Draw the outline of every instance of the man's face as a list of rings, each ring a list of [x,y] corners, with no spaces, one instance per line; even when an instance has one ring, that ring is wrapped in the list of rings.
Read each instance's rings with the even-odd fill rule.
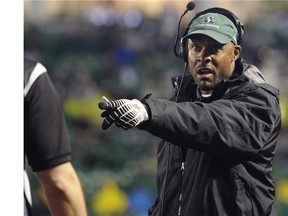
[[[220,80],[229,76],[233,73],[235,66],[235,61],[239,56],[241,52],[241,47],[230,42],[224,45],[219,43],[213,39],[207,36],[203,35],[198,35],[188,40],[188,65],[190,72],[194,79],[197,85],[202,93],[207,94],[212,93],[215,86]]]

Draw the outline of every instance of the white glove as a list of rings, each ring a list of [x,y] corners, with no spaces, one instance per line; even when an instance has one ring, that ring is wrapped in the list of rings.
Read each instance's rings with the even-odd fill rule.
[[[149,117],[147,111],[145,107],[139,100],[135,99],[131,100],[125,99],[121,99],[113,101],[109,101],[104,97],[103,96],[104,102],[100,102],[98,105],[101,110],[106,110],[100,116],[105,118],[102,124],[102,129],[106,130],[107,129],[115,122],[116,126],[121,127],[126,130],[130,128],[134,127],[145,121],[149,119]]]

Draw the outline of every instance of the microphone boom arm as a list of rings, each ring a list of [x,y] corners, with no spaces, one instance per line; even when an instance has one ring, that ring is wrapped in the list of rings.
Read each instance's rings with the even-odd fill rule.
[[[180,57],[180,55],[177,50],[178,41],[179,39],[180,27],[181,21],[184,15],[189,11],[193,10],[195,7],[195,3],[191,1],[191,2],[188,3],[186,7],[186,9],[182,15],[181,16],[178,22],[177,33],[174,43],[174,54],[178,57]]]
[[[181,56],[180,55],[177,50],[176,48],[178,44],[179,36],[180,27],[181,21],[183,17],[188,11],[188,10],[187,8],[181,16],[179,20],[178,21],[177,33],[174,43],[174,52],[177,57]]]

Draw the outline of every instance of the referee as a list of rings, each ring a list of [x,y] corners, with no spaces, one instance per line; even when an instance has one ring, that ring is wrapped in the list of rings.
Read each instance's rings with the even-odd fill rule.
[[[71,163],[71,147],[61,104],[60,100],[47,72],[46,68],[40,63],[24,58],[24,153],[28,162],[32,169],[37,175],[45,190],[50,212],[54,216],[85,216],[87,215],[84,197],[79,179]],[[24,216],[32,216],[32,204],[31,193],[27,176],[24,164]]]

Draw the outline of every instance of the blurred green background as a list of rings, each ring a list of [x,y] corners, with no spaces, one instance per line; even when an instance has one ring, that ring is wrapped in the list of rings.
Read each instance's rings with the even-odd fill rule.
[[[127,131],[114,127],[107,131],[101,129],[100,111],[97,105],[103,94],[109,99],[122,98],[141,98],[149,92],[155,98],[169,98],[173,92],[170,77],[181,74],[183,70],[183,62],[174,56],[173,47],[179,16],[186,10],[187,1],[78,1],[37,1],[25,0],[24,5],[24,54],[43,63],[46,67],[62,100],[72,144],[73,162],[82,184],[90,216],[147,216],[147,210],[154,200],[156,189],[156,158],[157,138],[147,133],[133,129]],[[181,28],[183,33],[188,22],[197,12],[212,6],[226,7],[236,13],[245,26],[245,36],[242,56],[247,62],[255,65],[261,69],[270,83],[281,90],[281,106],[283,114],[283,127],[274,163],[273,173],[277,189],[277,216],[286,216],[288,211],[288,154],[287,137],[288,119],[287,115],[288,105],[287,65],[288,55],[288,1],[214,1],[197,1],[195,9],[184,17]],[[42,187],[33,172],[28,168],[33,193],[34,211],[38,215],[44,216],[49,215]]]

